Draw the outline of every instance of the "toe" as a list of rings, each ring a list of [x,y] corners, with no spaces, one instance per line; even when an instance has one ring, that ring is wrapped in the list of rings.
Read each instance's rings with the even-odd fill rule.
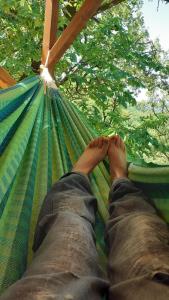
[[[121,136],[118,135],[118,140],[117,144],[119,148],[124,149],[123,145],[124,145],[123,141],[121,137]]]
[[[123,151],[126,151],[126,147],[124,141],[122,139],[122,147]]]
[[[119,137],[119,147],[122,148],[122,140],[120,136]]]
[[[119,140],[120,146],[123,151],[125,151],[125,145],[123,140],[119,135]]]
[[[97,147],[99,142],[99,138],[95,138],[97,139],[94,139],[93,143],[93,147]]]
[[[97,139],[99,139],[98,138],[94,139],[90,142],[89,147],[90,148],[95,147],[96,142],[97,144]]]
[[[88,147],[91,148],[93,147],[94,140],[93,142],[93,140],[89,143]]]
[[[113,141],[116,139],[116,135],[112,135],[114,136],[110,136],[109,139]]]
[[[109,137],[108,140],[109,140],[108,143],[108,153],[110,154],[113,149],[114,151],[114,148],[116,140],[115,136],[111,136],[113,137]]]
[[[102,148],[103,144],[103,137],[100,137],[98,143],[98,147],[101,148]]]
[[[103,137],[103,141],[104,145],[107,145],[109,143],[109,139],[107,137]]]
[[[115,138],[115,145],[118,147],[120,147],[120,144],[119,135],[116,135]]]
[[[117,136],[115,135],[111,136],[110,135],[109,139],[113,139]]]
[[[110,137],[109,145],[111,146],[113,143],[115,146],[116,142],[116,136],[111,136],[113,137]]]
[[[105,147],[107,151],[110,144],[110,141],[108,137],[103,137],[103,146],[105,150]]]

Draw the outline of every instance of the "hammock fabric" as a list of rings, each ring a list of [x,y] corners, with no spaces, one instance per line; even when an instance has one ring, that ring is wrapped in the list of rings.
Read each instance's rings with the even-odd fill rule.
[[[0,292],[4,291],[7,287],[21,277],[27,266],[32,261],[32,247],[34,232],[39,212],[44,198],[51,185],[59,179],[63,174],[71,169],[72,165],[82,152],[91,139],[97,136],[97,133],[92,130],[80,111],[71,103],[67,101],[62,97],[57,89],[48,88],[45,95],[44,83],[40,77],[36,76],[25,80],[13,87],[0,92],[0,170],[0,288]],[[150,195],[165,220],[169,222],[169,167],[146,166],[146,167],[130,164],[129,171],[130,178],[135,181]],[[105,162],[98,165],[91,176],[92,189],[98,200],[98,212],[96,226],[97,248],[99,253],[101,265],[104,267],[106,262],[106,253],[104,245],[103,231],[105,222],[108,218],[107,201],[110,182],[108,172],[108,164]]]

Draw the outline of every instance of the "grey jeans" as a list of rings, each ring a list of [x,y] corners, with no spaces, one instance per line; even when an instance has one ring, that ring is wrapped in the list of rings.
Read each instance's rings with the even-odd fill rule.
[[[169,300],[169,234],[167,225],[158,217],[154,208],[148,203],[145,195],[128,179],[116,180],[111,187],[110,196],[110,217],[106,226],[106,241],[109,249],[108,270],[108,281],[104,276],[99,266],[97,253],[95,245],[94,225],[97,206],[96,198],[92,194],[88,178],[82,174],[73,172],[65,175],[55,184],[46,196],[39,218],[35,235],[34,249],[35,255],[32,263],[21,279],[11,286],[0,298],[2,300],[50,300],[54,299],[61,300],[102,300],[104,295],[111,300]]]

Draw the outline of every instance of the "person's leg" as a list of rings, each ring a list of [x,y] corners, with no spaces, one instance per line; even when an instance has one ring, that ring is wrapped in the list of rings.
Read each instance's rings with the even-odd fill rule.
[[[103,159],[107,152],[109,142],[105,139],[98,139],[89,145],[74,167],[72,173],[67,174],[58,181],[52,188],[47,195],[39,217],[35,238],[34,249],[36,252],[32,263],[22,278],[8,289],[0,298],[2,300],[25,300],[29,299],[34,300],[38,299],[43,300],[51,299],[64,300],[85,300],[89,299],[96,300],[100,300],[108,284],[103,278],[103,274],[98,265],[98,258],[95,245],[95,240],[93,228],[95,222],[96,200],[91,191],[90,184],[87,176],[99,161]]]
[[[107,224],[106,236],[109,247],[109,256],[108,273],[110,281],[109,299],[114,300],[164,300],[169,299],[169,235],[168,228],[164,221],[158,217],[154,208],[147,202],[147,198],[127,177],[127,171],[124,145],[122,141],[119,137],[115,137],[112,141],[112,148],[109,152],[112,179],[115,179],[110,192],[110,218]]]

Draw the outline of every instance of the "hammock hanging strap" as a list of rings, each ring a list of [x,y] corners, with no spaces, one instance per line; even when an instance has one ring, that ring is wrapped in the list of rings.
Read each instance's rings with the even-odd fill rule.
[[[57,87],[55,81],[52,77],[49,71],[48,67],[48,63],[50,54],[50,50],[49,49],[47,56],[46,61],[44,65],[42,63],[40,66],[41,71],[40,75],[44,82],[44,91],[46,95],[46,90],[47,86],[53,88],[57,89]]]

